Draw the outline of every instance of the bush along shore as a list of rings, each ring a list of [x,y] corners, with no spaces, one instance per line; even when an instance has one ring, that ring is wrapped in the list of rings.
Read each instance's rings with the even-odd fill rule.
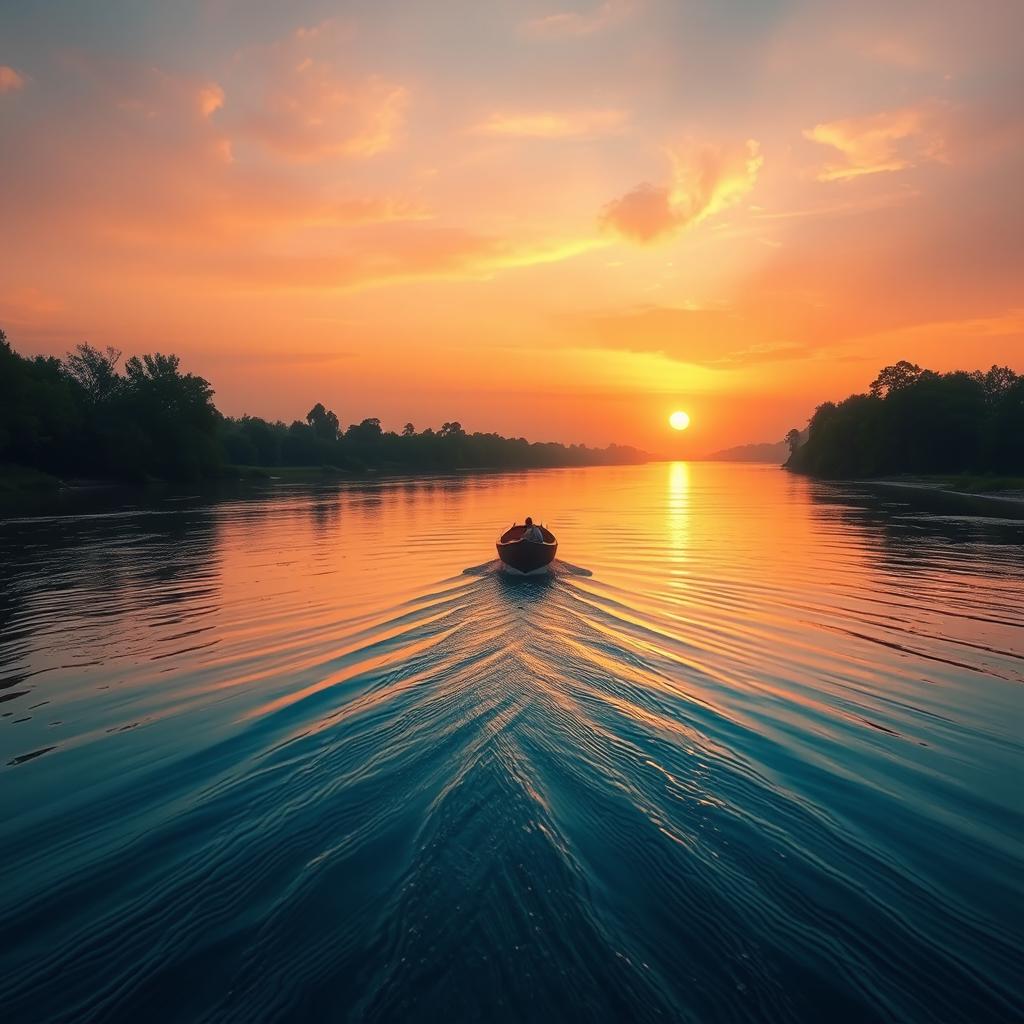
[[[182,370],[177,356],[160,354],[133,356],[121,364],[121,352],[80,344],[63,358],[18,355],[0,330],[0,490],[41,489],[71,478],[98,481],[187,481],[228,478],[313,477],[374,472],[412,473],[478,469],[512,469],[640,463],[650,457],[633,447],[614,445],[603,448],[535,442],[488,433],[468,433],[457,420],[420,431],[408,422],[400,432],[385,431],[377,418],[367,418],[343,430],[337,413],[317,402],[302,419],[287,423],[247,415],[237,418],[222,415],[213,403],[214,389],[207,380]]]

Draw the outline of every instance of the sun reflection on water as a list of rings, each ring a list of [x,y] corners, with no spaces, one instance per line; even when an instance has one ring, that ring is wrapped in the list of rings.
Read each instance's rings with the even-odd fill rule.
[[[667,529],[669,544],[669,557],[674,566],[686,562],[690,539],[690,466],[685,462],[674,462],[669,465],[667,496]]]

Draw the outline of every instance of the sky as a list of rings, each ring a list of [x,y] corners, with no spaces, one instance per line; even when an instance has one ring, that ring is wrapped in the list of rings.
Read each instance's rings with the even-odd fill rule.
[[[378,415],[387,430],[459,420],[465,428],[561,442],[631,443],[668,456],[697,456],[729,445],[779,439],[823,401],[865,390],[880,367],[904,358],[938,370],[1008,364],[1024,372],[1024,5],[1017,0],[861,0],[569,0],[368,2],[195,0],[143,5],[134,0],[0,0],[0,324],[18,352],[61,354],[82,340],[131,353],[169,351],[213,384],[221,411],[293,420],[322,400],[345,424]],[[674,437],[666,418],[676,408],[691,414],[691,429]]]

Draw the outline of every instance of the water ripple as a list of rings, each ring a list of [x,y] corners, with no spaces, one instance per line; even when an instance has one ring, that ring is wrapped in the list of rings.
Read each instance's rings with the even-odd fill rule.
[[[656,467],[394,483],[331,491],[296,491],[2,520],[0,802],[5,863],[0,900],[0,997],[10,1020],[350,1020],[1014,1021],[1019,1005],[1024,810],[1020,809],[1023,525],[903,515],[901,506],[747,467]],[[514,580],[480,557],[527,493],[534,508],[560,509],[562,550],[574,559],[543,579]]]

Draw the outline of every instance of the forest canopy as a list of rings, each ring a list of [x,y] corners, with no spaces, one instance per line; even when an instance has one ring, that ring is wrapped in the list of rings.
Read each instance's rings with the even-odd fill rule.
[[[247,415],[235,418],[222,415],[213,403],[214,389],[207,380],[182,370],[178,356],[157,354],[130,357],[121,366],[121,353],[111,347],[103,351],[82,343],[63,358],[18,355],[0,330],[0,463],[65,476],[136,480],[147,479],[192,480],[222,476],[234,467],[327,467],[354,472],[372,470],[406,472],[483,468],[526,468],[643,462],[648,456],[635,448],[615,445],[601,449],[504,437],[493,433],[468,433],[457,420],[419,431],[409,422],[400,433],[385,431],[376,417],[342,428],[338,414],[317,401],[303,419],[287,423]]]
[[[786,436],[793,452],[785,466],[795,471],[821,477],[860,478],[898,474],[991,473],[1024,475],[1024,378],[1005,366],[993,366],[987,371],[937,373],[905,360],[884,368],[873,381],[867,394],[852,395],[838,403],[826,402],[818,406],[810,420],[805,443],[795,429]]]

